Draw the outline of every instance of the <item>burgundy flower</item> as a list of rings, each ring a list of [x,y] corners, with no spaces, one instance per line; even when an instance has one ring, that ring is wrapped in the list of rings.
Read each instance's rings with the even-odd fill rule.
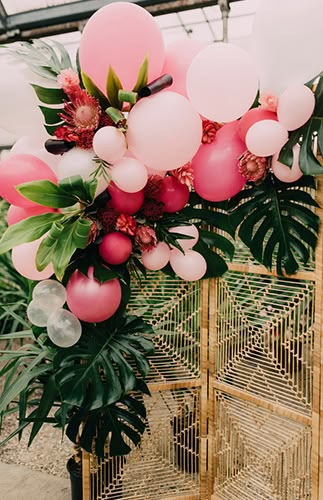
[[[157,238],[155,232],[151,227],[142,225],[137,228],[135,235],[135,242],[138,246],[141,251],[144,252],[150,251],[157,246]]]
[[[97,211],[97,217],[103,231],[107,233],[111,232],[115,230],[118,216],[118,214],[113,208],[109,208],[107,205],[106,207],[102,208]]]
[[[154,200],[159,201],[162,183],[162,179],[163,178],[158,175],[150,175],[148,178],[147,184],[144,188],[144,194],[145,198],[153,199]]]
[[[185,185],[189,187],[193,186],[194,176],[194,171],[191,163],[189,162],[183,166],[170,172],[171,175],[176,178],[180,183]]]
[[[203,144],[208,144],[212,143],[215,138],[217,132],[222,126],[221,124],[208,120],[203,120],[202,124],[203,128],[202,141]]]
[[[141,209],[141,211],[144,217],[149,220],[153,222],[158,220],[163,217],[164,209],[164,204],[154,199],[146,199]]]
[[[120,231],[130,236],[134,236],[136,233],[137,223],[135,219],[130,215],[124,214],[120,214],[117,219],[116,224],[116,228]]]
[[[251,181],[256,182],[263,180],[266,176],[268,171],[269,165],[268,158],[264,157],[260,157],[253,154],[248,150],[240,156],[239,161],[239,172],[242,176]]]

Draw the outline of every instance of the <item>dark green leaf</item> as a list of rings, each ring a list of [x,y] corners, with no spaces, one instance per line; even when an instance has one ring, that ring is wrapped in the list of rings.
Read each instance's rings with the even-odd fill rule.
[[[63,121],[59,115],[62,111],[62,108],[51,108],[43,106],[39,106],[40,109],[44,117],[45,121],[45,123],[51,125],[56,124],[57,128]]]
[[[59,104],[63,103],[66,98],[67,100],[67,97],[65,93],[62,89],[56,88],[47,88],[32,84],[32,86],[37,96],[40,101],[46,104]]]
[[[111,66],[109,66],[109,70],[107,78],[106,88],[108,99],[111,104],[111,106],[116,108],[118,109],[122,109],[122,104],[119,100],[118,95],[119,90],[122,89],[122,85],[118,77]]]
[[[81,72],[82,79],[85,88],[89,94],[98,100],[102,108],[105,109],[110,106],[110,103],[108,99],[103,93],[95,84],[89,76],[82,71]]]

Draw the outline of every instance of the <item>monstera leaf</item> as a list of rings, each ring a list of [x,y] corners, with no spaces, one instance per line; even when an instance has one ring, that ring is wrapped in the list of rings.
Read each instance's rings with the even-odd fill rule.
[[[319,218],[312,209],[319,206],[308,191],[315,188],[315,182],[312,177],[304,176],[297,182],[288,184],[281,183],[271,173],[260,186],[250,185],[231,200],[229,206],[231,223],[238,231],[239,238],[247,245],[255,259],[271,270],[275,265],[278,274],[282,275],[295,273],[299,267],[300,262],[306,264],[310,257],[310,249],[315,250],[319,227]]]

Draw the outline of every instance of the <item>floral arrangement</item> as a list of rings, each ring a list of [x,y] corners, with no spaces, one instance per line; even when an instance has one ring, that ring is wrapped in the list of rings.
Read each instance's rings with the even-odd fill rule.
[[[176,43],[165,52],[161,33],[150,14],[135,4],[121,2],[101,8],[85,26],[75,67],[66,49],[56,42],[32,41],[9,49],[47,84],[33,84],[48,134],[43,146],[25,139],[18,140],[8,158],[0,164],[0,195],[9,203],[7,228],[0,241],[0,253],[12,250],[12,263],[19,273],[30,280],[30,294],[27,315],[32,327],[33,344],[15,352],[1,372],[9,380],[0,398],[0,413],[4,414],[8,408],[19,411],[19,426],[10,438],[32,423],[30,444],[44,422],[51,422],[63,428],[70,439],[100,456],[104,455],[108,439],[110,454],[123,455],[130,451],[129,443],[138,444],[145,427],[145,410],[142,394],[150,394],[145,381],[149,368],[149,356],[153,355],[152,327],[127,311],[132,281],[149,272],[159,271],[191,281],[223,275],[227,269],[226,259],[232,259],[235,251],[234,238],[240,238],[258,262],[282,275],[295,273],[300,265],[308,262],[316,246],[319,224],[314,197],[315,176],[322,172],[313,143],[321,144],[321,124],[323,116],[323,80],[320,75],[308,83],[289,86],[279,97],[270,92],[260,92],[257,68],[247,53],[231,44],[216,44],[205,47],[192,40],[186,40],[179,52]],[[131,19],[127,40],[131,40],[131,50],[113,27],[121,25],[127,17]],[[39,397],[34,394],[35,385],[43,387]],[[186,64],[178,65],[185,50]],[[54,416],[49,411],[57,406]]]

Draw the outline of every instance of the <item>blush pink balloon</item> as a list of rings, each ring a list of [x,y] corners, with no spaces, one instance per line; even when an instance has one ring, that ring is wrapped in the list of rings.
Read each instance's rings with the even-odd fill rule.
[[[194,186],[195,190],[200,196],[206,200],[215,202],[226,200],[237,194],[244,186],[246,182],[245,178],[241,176],[238,170],[238,161],[240,156],[246,149],[245,143],[240,139],[238,131],[239,121],[234,121],[223,126],[217,133],[214,141],[209,144],[203,144],[193,159],[192,164],[194,171]]]
[[[109,264],[114,265],[118,265],[127,261],[130,256],[132,252],[132,243],[129,237],[122,233],[118,232],[113,232],[103,236],[102,241],[99,245],[99,252],[103,260]]]
[[[41,160],[33,155],[25,154],[18,154],[9,157],[0,163],[0,196],[2,197],[11,204],[23,207],[34,207],[36,204],[24,197],[15,189],[20,184],[32,181],[47,179],[57,184],[57,178],[51,169]]]
[[[192,249],[197,242],[199,238],[199,232],[197,228],[194,224],[190,224],[192,225],[184,226],[171,227],[168,232],[181,234],[192,237],[189,239],[181,239],[179,238],[175,241],[181,246],[184,251],[191,249]]]
[[[185,251],[185,254],[176,249],[172,249],[170,256],[170,264],[172,268],[177,275],[184,280],[189,281],[197,281],[203,277],[207,269],[207,264],[205,258],[199,253],[193,250],[189,250]]]
[[[164,203],[164,211],[172,213],[181,210],[185,206],[189,199],[189,189],[185,184],[181,184],[176,178],[172,176],[167,176],[169,177],[164,177],[161,184],[160,201]]]
[[[164,66],[162,70],[162,74],[168,73],[172,76],[173,82],[169,89],[169,90],[180,94],[187,97],[186,82],[187,71],[193,59],[207,44],[198,40],[185,38],[185,39],[175,40],[166,47],[165,60]]]
[[[7,220],[8,226],[14,224],[30,217],[39,215],[50,212],[52,213],[58,211],[52,208],[39,205],[36,205],[32,207],[19,207],[14,205],[10,205],[7,212]]]
[[[144,200],[144,194],[143,190],[133,193],[127,193],[118,188],[112,181],[108,188],[108,192],[112,199],[108,202],[108,206],[114,208],[117,212],[122,213],[129,215],[133,215],[140,209],[143,204]]]
[[[202,122],[200,117],[186,98],[174,92],[165,91],[139,101],[129,113],[127,135],[128,147],[135,157],[143,163],[146,167],[163,171],[176,169],[189,162],[197,151],[201,142],[202,134]]]
[[[295,130],[305,124],[311,116],[315,107],[315,95],[307,86],[299,84],[288,86],[279,98],[277,111],[279,122],[289,131]]]
[[[12,261],[15,268],[21,275],[28,279],[38,281],[43,280],[48,278],[54,274],[54,270],[52,264],[50,264],[42,271],[38,271],[36,267],[36,256],[39,246],[41,242],[44,237],[40,238],[40,239],[17,246],[12,249]]]
[[[93,268],[89,268],[88,276],[83,275],[80,271],[75,270],[68,282],[66,287],[67,297],[67,304],[71,312],[79,319],[83,321],[92,323],[101,322],[109,318],[115,313],[119,306],[121,301],[121,287],[118,279],[113,279],[102,284],[93,277]]]
[[[108,5],[98,10],[88,21],[83,31],[80,44],[79,54],[82,71],[89,75],[102,92],[106,94],[106,83],[109,67],[112,67],[120,79],[124,89],[132,90],[137,80],[139,69],[144,59],[148,54],[149,61],[148,80],[150,81],[160,76],[165,56],[165,50],[161,31],[155,19],[144,9],[133,3],[117,2]]]
[[[259,108],[254,108],[246,112],[242,117],[239,122],[239,135],[244,143],[246,139],[246,134],[251,126],[259,121],[264,120],[273,120],[277,121],[278,119],[276,113],[257,107]]]
[[[270,156],[280,151],[283,146],[288,140],[288,133],[285,127],[277,121],[271,120],[262,120],[251,126],[246,135],[246,144],[249,151],[255,155],[260,156]]]
[[[122,190],[128,193],[134,193],[139,191],[143,189],[147,183],[148,177],[148,173],[146,168],[141,162],[134,158],[127,157],[122,159],[114,165],[111,169],[111,177],[114,183]]]
[[[106,161],[111,164],[118,162],[123,156],[127,148],[125,136],[123,132],[119,129],[113,126],[106,126],[99,129],[95,134],[93,140],[93,148],[96,155],[100,158]]]
[[[160,242],[151,251],[147,252],[143,252],[141,255],[142,262],[145,267],[150,270],[159,270],[166,266],[169,261],[170,257],[170,249],[168,245],[164,242]]]
[[[277,178],[283,182],[288,183],[294,182],[298,180],[303,174],[300,168],[299,163],[299,159],[300,147],[296,144],[293,148],[293,163],[291,168],[284,164],[278,161],[279,152],[275,154],[272,159],[272,169],[274,174]]]

